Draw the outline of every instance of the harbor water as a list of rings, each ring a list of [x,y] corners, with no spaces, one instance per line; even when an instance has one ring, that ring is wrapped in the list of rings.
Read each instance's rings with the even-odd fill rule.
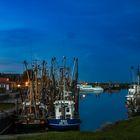
[[[127,93],[127,90],[119,90],[121,91],[111,92],[112,93],[106,92],[98,94],[94,93],[90,93],[84,92],[85,93],[80,93],[80,116],[81,122],[80,131],[95,131],[102,128],[102,127],[106,125],[120,120],[127,119],[127,111],[125,107],[125,97]]]

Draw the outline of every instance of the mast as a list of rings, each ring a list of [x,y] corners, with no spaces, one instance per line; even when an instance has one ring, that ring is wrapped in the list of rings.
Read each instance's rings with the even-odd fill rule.
[[[65,94],[66,90],[66,82],[65,84],[66,80],[65,82],[66,78],[65,75],[66,77],[66,57],[64,55],[63,60],[63,100],[64,104],[63,102],[64,107],[63,105],[64,116],[64,120],[66,118],[65,107],[65,102],[66,92]]]
[[[75,68],[76,63],[75,59],[76,60],[74,57],[74,63],[72,73],[70,85],[71,85],[73,80]]]
[[[32,83],[30,79],[28,68],[27,63],[25,60],[24,63],[26,71],[29,84],[29,95],[27,95],[29,102],[30,102],[29,107],[29,112],[32,113],[32,107],[31,109],[32,99]],[[26,99],[25,101],[25,107],[26,105]]]
[[[53,104],[55,100],[56,96],[56,84],[55,73],[56,75],[55,70],[55,63],[56,59],[54,56],[51,60],[51,64],[50,77],[50,110],[51,114],[54,114],[54,109]]]
[[[35,80],[34,78],[34,85],[33,98],[33,103],[35,110],[35,118],[39,117],[37,115],[37,111],[36,104],[38,100],[39,102],[38,88],[38,69],[37,60],[35,63],[34,76]]]
[[[78,79],[79,75],[78,70],[78,58],[76,58],[76,67],[75,80],[74,89],[75,95],[74,93],[75,98],[74,96],[75,102],[75,109],[78,116],[79,114],[79,89],[77,87]]]
[[[45,113],[46,101],[46,95],[47,97],[46,93],[47,94],[46,90],[47,92],[46,87],[47,89],[47,85],[46,81],[47,83],[46,78],[47,78],[46,75],[46,70],[45,65],[46,67],[46,63],[43,59],[42,66],[41,79],[40,83],[41,81],[40,93],[40,103],[43,104],[44,107],[43,108],[42,114],[43,113],[42,115],[44,119],[46,115]]]
[[[47,86],[47,82],[46,79],[47,81],[46,77],[47,79],[46,75],[46,71],[45,67],[46,63],[43,59],[42,65],[42,69],[41,80],[41,89],[40,90],[42,95],[41,96],[41,101],[44,105],[45,103],[45,94]]]
[[[29,72],[27,66],[27,62],[25,60],[24,63],[27,75],[28,81],[29,83],[30,79]]]
[[[63,99],[65,102],[65,98],[66,86],[66,82],[65,84],[66,80],[65,82],[66,78],[66,57],[64,55],[63,60]]]
[[[74,59],[73,69],[71,78],[71,82],[70,86],[71,84],[71,88],[73,95],[73,99],[75,103],[75,109],[78,115],[79,113],[79,109],[78,111],[79,105],[79,90],[77,89],[78,77],[78,58],[74,58]]]
[[[140,84],[140,69],[139,71],[140,66],[138,64],[138,70],[137,75],[138,83],[138,87]]]

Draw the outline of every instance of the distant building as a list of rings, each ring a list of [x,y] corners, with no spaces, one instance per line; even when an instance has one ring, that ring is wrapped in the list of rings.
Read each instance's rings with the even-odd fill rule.
[[[10,81],[9,78],[4,78],[0,77],[0,92],[4,92],[12,90],[16,87],[16,82]]]

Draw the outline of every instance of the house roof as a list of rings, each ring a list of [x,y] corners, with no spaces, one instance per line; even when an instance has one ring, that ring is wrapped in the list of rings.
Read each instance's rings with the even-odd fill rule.
[[[0,77],[0,83],[9,84],[10,83],[14,83],[11,81],[9,81],[9,78],[4,78]]]

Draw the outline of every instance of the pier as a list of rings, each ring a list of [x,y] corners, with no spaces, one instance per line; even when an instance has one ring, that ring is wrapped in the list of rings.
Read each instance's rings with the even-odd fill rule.
[[[0,135],[3,134],[4,134],[8,133],[13,126],[15,117],[15,110],[16,110],[15,106],[17,99],[17,98],[19,95],[19,93],[1,93],[0,96]]]
[[[14,121],[14,116],[15,110],[10,110],[8,111],[0,112],[0,136],[2,134],[6,134],[10,129],[11,128],[12,128]]]

